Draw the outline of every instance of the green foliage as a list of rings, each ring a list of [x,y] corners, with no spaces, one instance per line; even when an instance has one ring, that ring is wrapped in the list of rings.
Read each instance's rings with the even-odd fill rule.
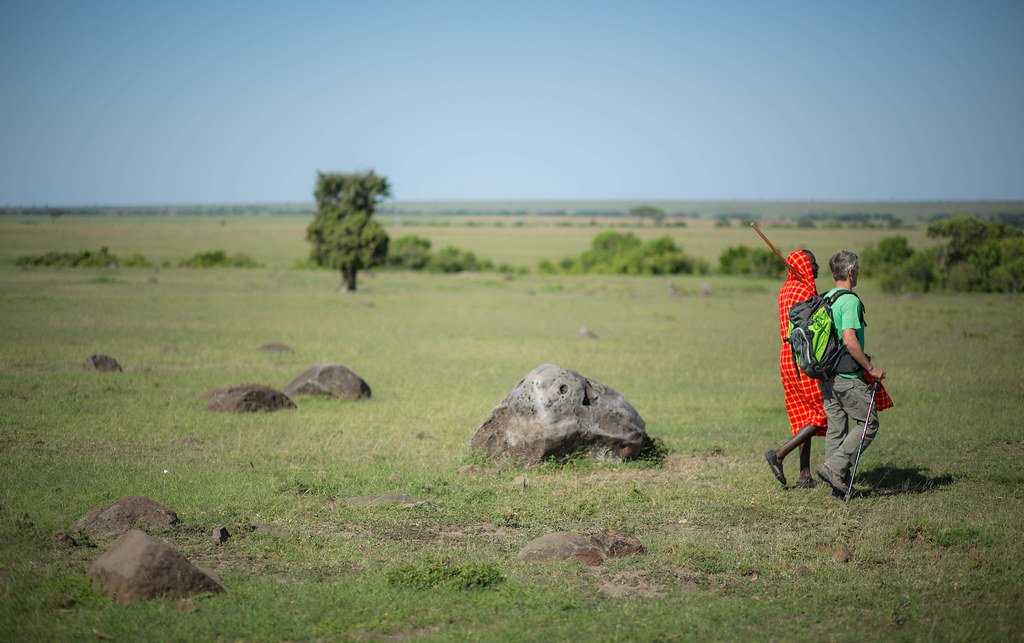
[[[634,275],[703,274],[709,272],[706,262],[686,255],[670,236],[665,236],[644,242],[631,233],[608,231],[599,234],[593,238],[590,249],[582,253],[579,258],[565,257],[557,265],[546,259],[539,262],[538,269],[542,274],[585,274],[589,273]]]
[[[223,249],[205,252],[198,252],[188,258],[178,261],[178,267],[197,268],[257,268],[263,266],[244,253],[235,253],[229,256]]]
[[[415,235],[406,235],[391,242],[388,253],[387,262],[389,267],[400,269],[423,270],[431,259],[430,255],[431,241]]]
[[[751,248],[742,245],[734,247],[730,247],[719,256],[719,263],[718,274],[777,278],[786,274],[787,269],[774,253],[765,248]]]
[[[474,252],[461,250],[452,245],[447,245],[436,253],[430,253],[431,241],[414,235],[407,235],[392,242],[388,255],[388,266],[397,269],[423,270],[438,273],[453,273],[467,271],[491,270],[495,267],[490,260],[477,258]],[[515,271],[511,266],[503,265],[498,270],[510,274]]]
[[[445,247],[431,257],[426,267],[429,272],[453,273],[465,271],[474,271],[492,267],[490,262],[482,262],[478,260],[473,252],[461,250],[451,245]]]
[[[645,434],[645,435],[638,458],[639,461],[650,466],[663,466],[671,451],[662,439]]]
[[[888,237],[862,251],[861,265],[864,276],[878,277],[881,287],[887,291],[915,290],[925,292],[940,286],[954,291],[977,292],[1021,292],[1024,287],[1024,232],[1004,223],[990,223],[973,216],[958,216],[937,221],[928,227],[928,237],[949,239],[946,244],[914,252],[904,236]]]
[[[25,266],[80,267],[107,267],[111,266],[124,267],[151,267],[150,263],[139,253],[135,253],[126,260],[122,261],[118,256],[110,253],[108,248],[104,246],[99,251],[59,252],[53,251],[40,255],[30,255],[22,256],[14,261],[14,265]]]
[[[307,229],[307,240],[313,244],[311,259],[318,265],[341,270],[346,290],[356,290],[356,275],[359,270],[383,264],[387,259],[389,237],[382,226],[371,218],[378,203],[390,194],[390,186],[386,178],[377,176],[372,170],[365,174],[318,173],[318,180],[314,194],[318,209],[315,217]]]
[[[413,587],[419,589],[428,589],[440,587],[459,590],[488,587],[502,580],[502,573],[492,565],[484,563],[468,563],[460,565],[453,564],[450,558],[436,560],[431,556],[427,556],[419,564],[402,566],[389,572],[386,577],[389,584]]]

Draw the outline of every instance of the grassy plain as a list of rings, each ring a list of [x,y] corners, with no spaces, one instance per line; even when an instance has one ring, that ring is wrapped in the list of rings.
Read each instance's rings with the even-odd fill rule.
[[[867,495],[845,506],[823,489],[781,489],[761,456],[788,435],[778,376],[774,281],[674,276],[674,296],[661,278],[445,275],[379,272],[361,279],[358,293],[338,293],[335,273],[288,269],[307,254],[301,217],[186,218],[66,217],[54,223],[0,222],[0,638],[15,639],[342,640],[391,637],[395,640],[768,640],[1021,640],[1024,617],[1024,432],[1024,304],[1019,297],[938,294],[916,299],[885,296],[867,283],[858,288],[868,307],[868,350],[891,375],[887,385],[898,406],[882,414],[880,435],[865,455],[858,478]],[[532,368],[546,362],[571,368],[624,393],[671,452],[664,465],[575,463],[529,469],[525,489],[512,483],[523,471],[489,464],[481,474],[464,474],[469,437],[493,406]],[[53,537],[91,509],[130,495],[145,495],[176,510],[183,524],[159,535],[200,565],[217,569],[230,592],[196,599],[197,612],[181,615],[169,599],[122,607],[89,588],[85,571],[110,542],[96,537],[73,549],[54,546]],[[361,403],[298,398],[298,411],[242,416],[207,413],[200,392],[250,380],[281,388],[307,367],[330,360],[345,364],[371,384],[374,397]],[[410,232],[514,266],[581,252],[600,228],[547,225],[393,227],[392,237]],[[125,255],[138,251],[159,263],[214,249],[246,253],[267,267],[247,270],[18,270],[8,260],[23,254],[101,247]],[[632,532],[649,553],[596,566],[518,564],[515,553],[532,539],[557,530],[584,531],[608,528]],[[387,583],[388,571],[429,558],[492,564],[505,578],[489,588],[421,590]],[[672,234],[690,252],[714,263],[721,248],[758,241],[749,230],[696,225],[675,229],[634,228],[638,235]],[[889,231],[767,228],[783,253],[804,244],[824,255],[840,245],[857,250]],[[347,506],[347,497],[383,492],[412,494],[430,504],[412,508]],[[83,372],[80,363],[93,351],[114,355],[127,370],[117,375]],[[272,524],[290,536],[247,532],[253,522]],[[258,352],[269,341],[289,344],[294,353]],[[221,525],[235,535],[220,547],[209,536]],[[921,230],[909,230],[912,244],[928,243]],[[579,327],[590,327],[600,339],[580,339]],[[821,464],[823,441],[815,442],[813,464]],[[840,545],[852,551],[848,562],[835,557]],[[704,282],[715,290],[710,298],[696,295]]]

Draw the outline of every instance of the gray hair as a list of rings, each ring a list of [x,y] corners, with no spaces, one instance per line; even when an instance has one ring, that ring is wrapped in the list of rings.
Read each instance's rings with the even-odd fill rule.
[[[851,271],[856,271],[859,269],[858,262],[858,257],[855,253],[844,250],[840,250],[833,255],[829,261],[829,265],[833,278],[838,281],[846,279]]]

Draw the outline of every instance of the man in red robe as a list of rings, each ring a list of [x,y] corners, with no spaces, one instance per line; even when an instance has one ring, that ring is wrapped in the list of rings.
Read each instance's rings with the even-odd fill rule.
[[[790,451],[799,446],[800,460],[800,475],[796,487],[811,488],[816,484],[811,476],[810,461],[810,442],[814,435],[825,436],[827,424],[821,389],[817,380],[810,378],[800,371],[795,362],[788,343],[788,311],[791,306],[816,294],[815,281],[818,275],[818,266],[814,255],[808,250],[797,250],[790,254],[787,260],[791,268],[787,280],[779,292],[778,307],[781,341],[779,365],[792,438],[778,448],[765,453],[765,457],[774,476],[785,486],[787,481],[783,471],[783,460]]]

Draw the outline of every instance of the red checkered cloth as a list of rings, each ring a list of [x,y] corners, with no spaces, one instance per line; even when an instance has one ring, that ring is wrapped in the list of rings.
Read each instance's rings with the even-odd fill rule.
[[[893,407],[894,403],[884,387],[884,386],[880,380],[878,383],[878,389],[875,394],[875,403],[876,411],[882,411]],[[865,377],[870,385],[876,380],[865,372]]]
[[[816,294],[812,267],[809,260],[803,251],[797,250],[789,255],[788,262],[796,271],[790,270],[787,280],[779,292],[778,305],[782,345],[780,351],[779,366],[785,397],[785,405],[790,422],[791,430],[794,435],[804,426],[811,425],[825,427],[827,423],[824,411],[822,394],[817,380],[808,377],[801,372],[794,361],[787,339],[788,335],[788,311],[791,306]],[[824,436],[826,431],[823,429],[815,435]]]

